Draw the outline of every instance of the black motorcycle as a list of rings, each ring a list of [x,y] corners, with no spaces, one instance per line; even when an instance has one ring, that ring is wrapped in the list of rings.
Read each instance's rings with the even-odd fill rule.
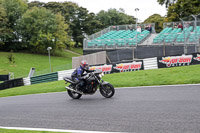
[[[64,79],[66,82],[66,84],[69,83],[71,84],[68,86],[66,86],[67,91],[69,96],[74,99],[78,99],[83,95],[90,95],[94,94],[97,90],[99,88],[101,95],[105,97],[106,98],[110,98],[114,95],[115,91],[114,87],[109,83],[104,81],[101,79],[104,75],[104,73],[100,70],[96,70],[95,72],[87,73],[84,77],[83,75],[84,85],[82,88],[78,88],[78,83],[73,81],[71,77],[65,77]]]

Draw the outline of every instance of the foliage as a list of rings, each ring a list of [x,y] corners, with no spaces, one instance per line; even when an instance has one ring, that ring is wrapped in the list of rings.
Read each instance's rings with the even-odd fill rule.
[[[72,36],[72,38],[76,43],[77,46],[80,42],[82,45],[83,41],[83,40],[86,34],[89,35],[99,31],[101,23],[97,20],[93,19],[95,18],[95,15],[92,13],[88,13],[88,11],[86,8],[80,7],[75,3],[71,2],[57,3],[59,2],[51,2],[44,4],[44,7],[50,10],[55,13],[60,12],[63,17],[65,18],[65,22],[68,24],[69,24],[70,29],[68,30],[68,34]],[[37,4],[40,5],[42,4]]]
[[[61,3],[55,2],[50,2],[45,4],[42,6],[48,9],[55,13],[60,12],[65,19],[65,22],[69,24],[70,28],[69,32],[68,30],[69,35],[71,35],[73,40],[77,43],[76,44],[77,47],[80,42],[82,44],[85,37],[85,35],[90,35],[98,31],[111,25],[117,25],[126,24],[135,23],[135,19],[132,18],[132,16],[129,16],[125,14],[123,9],[121,9],[118,11],[115,9],[111,9],[107,12],[103,13],[104,11],[101,12],[96,15],[93,13],[89,13],[89,11],[85,8],[79,6],[75,3],[71,2],[65,2]],[[40,6],[43,4],[41,3],[35,3],[35,5]],[[103,20],[106,19],[106,22]]]
[[[69,29],[69,25],[65,23],[64,18],[60,13],[58,13],[55,18],[55,20],[56,18],[55,23],[57,27],[56,30],[54,34],[55,39],[56,49],[61,49],[59,50],[66,48],[66,46],[72,47],[70,46],[72,46],[70,38],[68,35],[67,30]]]
[[[167,14],[167,16],[164,21],[167,22],[181,21],[180,20],[180,18],[185,19],[183,18],[188,18],[189,20],[190,15],[196,15],[200,13],[200,1],[198,0],[174,0],[172,1],[174,2],[169,2],[173,0],[158,0],[157,0],[159,4],[163,5],[165,4],[168,9]]]
[[[107,11],[102,10],[97,14],[96,19],[100,21],[102,24],[102,28],[105,28],[112,25],[117,25],[130,24],[135,23],[135,21],[136,19],[132,17],[134,16],[130,16],[126,14],[125,13],[123,9],[120,9],[118,10],[114,8],[113,10],[112,8]]]
[[[71,2],[50,2],[46,3],[37,1],[27,3],[27,0],[0,0],[0,40],[1,50],[6,51],[13,49],[14,51],[19,50],[31,50],[32,52],[43,53],[47,52],[46,49],[50,45],[53,49],[52,53],[57,49],[62,49],[66,47],[64,46],[70,47],[74,45],[72,41],[74,41],[76,46],[82,44],[85,37],[101,30],[111,25],[119,25],[126,24],[135,23],[135,19],[131,16],[127,15],[123,9],[115,10],[117,9],[110,9],[107,11],[102,11],[97,14],[91,13],[85,8],[78,5],[78,4]],[[1,45],[6,44],[7,45]]]
[[[4,44],[4,39],[5,41],[7,37],[7,33],[8,35],[10,33],[7,28],[8,18],[7,20],[6,12],[2,5],[2,0],[0,0],[0,45]]]
[[[28,4],[28,8],[30,9],[34,7],[42,7],[46,4],[43,2],[37,1],[33,1],[29,3]]]
[[[177,0],[157,0],[158,3],[162,5],[164,5],[165,3],[166,8],[170,6],[174,3],[176,3]]]
[[[2,22],[1,25],[0,29],[2,32],[0,37],[3,42],[5,43],[9,43],[11,45],[7,45],[12,48],[13,47],[11,42],[14,42],[18,40],[18,35],[16,34],[16,30],[17,24],[16,26],[16,21],[21,18],[23,14],[27,9],[28,5],[27,6],[27,1],[23,0],[2,0],[2,3],[0,7],[0,18],[4,18],[0,21]]]
[[[190,18],[188,17],[193,14],[194,15],[196,15],[200,13],[200,1],[198,0],[178,0],[176,3],[168,7],[167,17],[167,21],[180,21],[180,18],[184,18],[186,17]]]
[[[146,19],[143,23],[155,23],[155,28],[157,33],[158,33],[163,29],[164,17],[160,16],[162,15],[157,14],[153,14],[153,15]]]
[[[47,51],[47,47],[52,47],[51,53],[52,52],[54,53],[57,48],[61,49],[65,48],[65,44],[69,43],[69,38],[67,35],[66,30],[68,29],[68,25],[64,23],[64,21],[61,15],[59,14],[56,15],[52,13],[48,10],[44,8],[40,8],[34,7],[32,9],[28,10],[18,22],[18,32],[22,40],[22,42],[24,42],[27,44],[26,47],[36,53],[46,53]]]
[[[15,62],[15,58],[13,54],[13,52],[12,50],[8,56],[8,59],[10,63],[10,64],[14,64]]]

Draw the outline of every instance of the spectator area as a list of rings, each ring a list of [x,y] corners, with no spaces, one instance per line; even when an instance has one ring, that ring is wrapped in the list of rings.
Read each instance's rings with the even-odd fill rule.
[[[111,26],[88,37],[84,41],[84,49],[99,49],[97,48],[104,49],[120,49],[128,47],[135,47],[139,45],[145,46],[146,45],[161,45],[165,44],[172,45],[170,44],[177,45],[181,45],[185,43],[190,44],[196,44],[197,42],[200,38],[200,26],[195,26],[194,22],[187,22],[183,24],[185,24],[184,27],[188,27],[186,28],[182,28],[183,26],[174,25],[179,22],[173,22],[171,23],[167,23],[163,26],[166,27],[160,33],[156,34],[155,31],[155,26],[153,27],[154,31],[150,35],[150,31],[146,30],[145,29],[145,25],[141,26],[143,30],[140,32],[136,31],[136,29],[132,28],[129,27],[129,25],[117,26]],[[135,25],[131,26],[134,27],[138,27]]]
[[[162,30],[153,40],[153,44],[157,44],[165,42],[166,43],[184,43],[184,41],[187,42],[194,43],[196,39],[200,37],[200,26],[197,26],[196,29],[192,26],[191,26],[187,28],[184,28],[183,30],[180,28],[176,28],[174,29],[170,27],[170,28],[168,27]]]
[[[114,30],[100,36],[95,39],[89,41],[88,43],[88,47],[102,47],[106,46],[110,47],[115,46],[122,46],[122,47],[126,45],[127,46],[135,46],[137,44],[141,43],[150,33],[149,31],[145,30],[140,33],[135,30],[117,30],[119,31]]]

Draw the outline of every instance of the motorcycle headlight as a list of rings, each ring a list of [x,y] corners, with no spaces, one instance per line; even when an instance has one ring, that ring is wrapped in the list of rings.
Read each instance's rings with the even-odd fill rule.
[[[99,76],[100,78],[104,76],[104,73],[103,72],[99,74]]]

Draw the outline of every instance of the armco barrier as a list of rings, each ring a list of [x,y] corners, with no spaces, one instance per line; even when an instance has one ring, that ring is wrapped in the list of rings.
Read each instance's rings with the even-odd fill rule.
[[[5,83],[0,83],[0,90],[1,90],[5,89],[4,84]]]
[[[0,81],[10,80],[9,79],[9,75],[0,75]]]
[[[75,69],[72,69],[70,70],[58,71],[58,80],[63,80],[64,77],[71,76],[71,75]]]
[[[15,87],[24,86],[24,83],[22,78],[18,78],[18,79],[7,80],[0,84],[0,90],[11,88]]]
[[[57,81],[58,79],[58,72],[53,72],[55,73],[51,73],[38,76],[32,77],[30,78],[31,84],[36,84],[46,82]]]
[[[23,81],[25,86],[30,85],[31,85],[30,77],[26,77],[28,78],[23,78]]]

